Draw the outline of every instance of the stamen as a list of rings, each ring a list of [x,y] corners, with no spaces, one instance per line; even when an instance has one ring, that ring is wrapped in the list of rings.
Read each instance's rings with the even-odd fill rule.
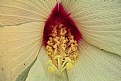
[[[67,63],[66,66],[67,69],[72,69],[73,65],[72,63]]]
[[[64,24],[60,24],[57,26],[58,25],[54,26],[53,25],[53,29],[51,33],[50,34],[49,40],[47,42],[46,48],[47,54],[50,59],[51,60],[48,60],[46,64],[49,65],[48,70],[51,73],[55,73],[59,75],[57,76],[61,76],[63,72],[67,69],[71,69],[78,58],[78,45],[76,40],[74,40],[74,36],[72,35],[71,34],[70,29],[64,26],[62,25]]]

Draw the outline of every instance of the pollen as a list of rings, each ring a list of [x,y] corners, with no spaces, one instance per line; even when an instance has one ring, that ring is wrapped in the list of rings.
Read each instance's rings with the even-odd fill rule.
[[[55,25],[51,27],[53,28],[51,33],[49,34],[49,38],[47,42],[46,49],[47,54],[50,59],[50,60],[47,61],[48,69],[49,72],[52,73],[57,73],[59,77],[60,76],[61,76],[63,72],[67,69],[69,69],[73,68],[74,63],[76,62],[79,56],[78,53],[78,44],[76,40],[75,40],[73,35],[71,33],[70,29],[62,24],[58,24],[60,25]]]

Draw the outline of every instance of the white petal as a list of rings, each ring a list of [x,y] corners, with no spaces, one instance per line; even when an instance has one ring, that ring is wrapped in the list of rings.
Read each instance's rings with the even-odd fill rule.
[[[54,7],[56,3],[56,0],[51,1],[47,1],[33,0],[1,0],[0,3],[0,24],[1,26],[12,25],[20,24],[25,23],[36,21],[42,21],[42,22],[46,21],[47,18],[51,12],[51,11]]]
[[[76,1],[71,4],[70,7],[66,8],[67,12],[69,10],[71,14],[72,20],[73,18],[77,25],[82,35],[84,40],[85,40],[91,44],[96,46],[107,51],[120,55],[121,55],[121,1],[102,1],[104,0],[97,1],[99,0],[91,1],[87,1],[87,2],[83,0],[84,1]],[[68,4],[70,4],[69,2]]]
[[[39,22],[33,22],[31,23],[24,24],[17,26],[7,26],[0,29],[0,81],[14,81],[18,74],[22,71],[29,65],[31,64],[36,57],[38,53],[41,46],[43,27],[43,23]]]
[[[64,73],[62,77],[58,77],[58,75],[53,74],[49,73],[47,69],[48,68],[48,64],[47,66],[46,63],[48,59],[48,58],[43,48],[41,48],[41,50],[36,62],[35,63],[30,70],[28,74],[28,76],[26,80],[27,81],[68,81],[66,73]]]
[[[70,81],[121,81],[121,57],[118,56],[114,54],[106,52],[103,50],[101,50],[85,42],[82,42],[80,45],[80,52],[79,50],[80,56],[78,60],[76,64],[75,62],[74,68],[72,70],[68,70],[68,74],[69,78]]]

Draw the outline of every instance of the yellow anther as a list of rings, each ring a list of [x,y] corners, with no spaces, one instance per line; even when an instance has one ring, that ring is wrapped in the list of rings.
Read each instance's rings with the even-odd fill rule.
[[[56,50],[57,46],[56,44],[52,46],[54,47],[52,48],[55,48]]]
[[[71,62],[71,60],[68,56],[67,58],[66,56],[65,61],[70,62]]]
[[[57,48],[56,48],[53,53],[53,54],[57,54]]]
[[[71,51],[76,51],[76,48],[74,47],[70,48],[73,50]]]
[[[51,55],[51,53],[48,53],[48,55]]]
[[[58,41],[55,43],[58,45],[61,43]]]
[[[46,48],[46,49],[50,49],[51,47],[47,45]]]
[[[70,43],[74,43],[74,40],[70,40]]]
[[[49,60],[45,63],[47,64],[51,64],[52,62],[52,60]]]
[[[52,73],[55,71],[54,67],[53,66],[49,66],[48,69],[49,72]]]
[[[56,37],[52,39],[56,42],[58,42],[59,38],[60,37]]]
[[[63,26],[63,24],[61,24],[57,27],[60,28],[64,27]]]
[[[58,55],[57,55],[53,58],[55,59],[62,58],[62,56]]]
[[[66,69],[72,69],[73,65],[72,63],[67,63],[66,65]]]
[[[70,39],[74,39],[74,36],[70,35]]]
[[[64,45],[62,48],[64,51],[66,49]]]
[[[68,42],[67,41],[67,39],[65,39],[61,42],[64,43]]]
[[[66,28],[61,28],[60,33],[60,35],[64,35],[68,32],[64,29]]]

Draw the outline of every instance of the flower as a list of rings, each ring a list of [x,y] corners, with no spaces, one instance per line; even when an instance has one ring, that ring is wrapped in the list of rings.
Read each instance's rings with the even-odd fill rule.
[[[42,1],[40,0],[1,0],[0,3],[0,44],[0,81],[120,81],[121,79],[121,38],[121,8],[120,1],[116,1],[94,0],[59,0]]]

